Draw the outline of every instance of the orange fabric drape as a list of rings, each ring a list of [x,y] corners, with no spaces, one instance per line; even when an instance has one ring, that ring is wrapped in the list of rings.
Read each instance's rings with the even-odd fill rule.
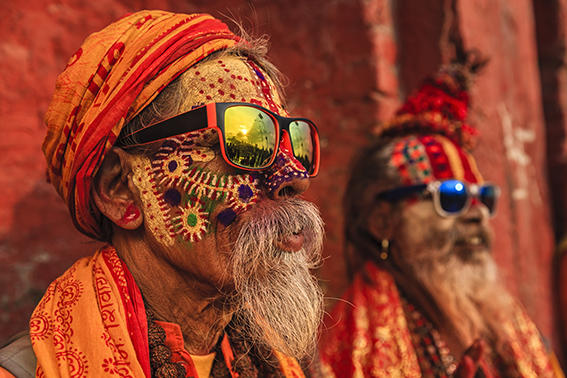
[[[150,375],[147,334],[147,324],[142,297],[130,273],[119,258],[113,248],[107,246],[91,257],[81,259],[49,286],[44,296],[34,311],[30,320],[30,335],[37,360],[36,377],[95,377],[115,374],[119,376],[141,377]]]
[[[37,358],[36,377],[96,377],[113,375],[127,377],[150,377],[150,370],[147,321],[142,296],[131,274],[112,247],[105,247],[91,257],[81,259],[49,286],[44,296],[34,311],[30,321],[30,335],[34,352]],[[302,378],[304,375],[297,361],[278,352],[274,352],[279,362],[279,369],[285,377]],[[224,337],[222,348],[228,366],[235,378],[239,376],[230,369],[234,358],[227,336]],[[179,330],[180,345],[183,346],[182,336]],[[195,372],[193,368],[188,370],[188,376]]]

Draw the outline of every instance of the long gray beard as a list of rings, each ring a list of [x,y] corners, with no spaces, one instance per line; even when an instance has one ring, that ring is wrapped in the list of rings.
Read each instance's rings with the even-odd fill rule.
[[[513,306],[513,300],[500,281],[497,267],[491,255],[487,252],[476,257],[474,261],[463,261],[458,255],[454,254],[444,258],[419,259],[414,262],[413,269],[418,279],[427,290],[435,299],[442,312],[446,315],[453,325],[463,343],[468,346],[478,337],[487,337],[498,344],[503,341],[504,336],[501,332],[502,319],[508,317]]]
[[[235,282],[237,309],[233,318],[233,323],[252,345],[261,346],[269,350],[276,350],[289,356],[300,359],[311,355],[316,344],[318,328],[322,317],[322,303],[323,295],[315,278],[309,270],[318,267],[321,257],[320,253],[323,239],[323,222],[316,207],[311,203],[298,199],[291,199],[280,202],[275,208],[266,209],[260,204],[255,207],[253,216],[243,224],[234,247],[232,259],[232,271]],[[285,252],[276,247],[276,243],[281,236],[291,234],[303,230],[305,240],[302,250],[295,252]]]

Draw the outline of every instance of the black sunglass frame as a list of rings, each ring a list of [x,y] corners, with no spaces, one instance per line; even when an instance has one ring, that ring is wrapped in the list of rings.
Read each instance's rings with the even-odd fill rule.
[[[116,146],[127,148],[147,144],[190,132],[208,128],[218,129],[221,139],[222,153],[226,162],[235,167],[242,169],[256,171],[265,169],[272,165],[277,155],[283,130],[287,133],[290,140],[290,146],[294,149],[289,127],[292,122],[299,121],[307,123],[312,128],[312,141],[314,146],[312,167],[308,173],[312,177],[316,176],[319,168],[320,150],[318,130],[315,124],[307,118],[295,117],[284,117],[257,104],[242,102],[220,102],[218,103],[210,103],[158,122],[154,123],[127,135],[120,135],[116,142]],[[255,108],[265,113],[273,119],[275,126],[275,138],[274,151],[268,163],[261,167],[253,168],[240,165],[230,160],[226,152],[227,146],[225,131],[225,110],[235,106],[243,106]],[[128,139],[135,136],[136,144],[127,143]],[[293,155],[297,158],[294,150]],[[163,127],[165,123],[168,127]]]

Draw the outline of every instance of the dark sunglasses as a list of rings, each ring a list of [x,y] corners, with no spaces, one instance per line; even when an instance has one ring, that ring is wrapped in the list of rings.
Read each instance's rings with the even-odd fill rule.
[[[437,181],[427,184],[423,184],[397,188],[379,193],[376,198],[381,200],[394,201],[402,199],[412,195],[423,193],[428,193],[432,195],[434,206],[436,211],[439,215],[444,217],[457,216],[464,213],[469,209],[473,198],[477,198],[488,209],[490,216],[494,215],[500,194],[500,190],[498,186],[491,184],[478,185],[474,184],[470,184],[454,179]]]
[[[120,135],[116,144],[124,148],[142,145],[197,130],[209,128],[215,129],[219,135],[221,151],[224,160],[230,165],[240,169],[255,171],[266,169],[272,165],[276,157],[282,137],[287,134],[291,145],[293,155],[303,166],[308,172],[311,177],[317,175],[319,168],[320,151],[318,131],[314,123],[308,119],[283,117],[269,110],[257,105],[249,103],[233,102],[235,103],[210,103],[173,117],[148,126],[127,135]],[[134,137],[136,141],[135,145],[127,143],[128,139]]]

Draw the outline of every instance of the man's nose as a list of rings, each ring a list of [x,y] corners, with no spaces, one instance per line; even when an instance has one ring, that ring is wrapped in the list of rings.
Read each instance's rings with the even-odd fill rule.
[[[488,218],[489,214],[488,208],[477,198],[473,197],[470,204],[469,208],[461,216],[461,220],[466,223],[481,223]]]
[[[301,194],[307,190],[310,184],[309,176],[307,171],[297,159],[293,156],[291,144],[289,136],[286,131],[283,131],[278,152],[274,162],[270,168],[263,172],[264,178],[264,183],[267,189],[269,198],[277,200],[294,197]]]

